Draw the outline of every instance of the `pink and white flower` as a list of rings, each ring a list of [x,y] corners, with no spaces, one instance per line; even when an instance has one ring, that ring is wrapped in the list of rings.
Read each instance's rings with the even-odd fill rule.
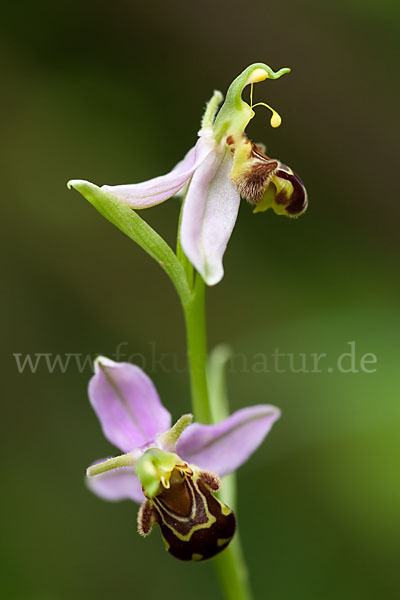
[[[254,212],[264,211],[271,207],[276,213],[294,217],[302,214],[307,207],[307,193],[299,177],[288,167],[276,159],[271,159],[265,155],[261,146],[253,144],[246,136],[245,130],[254,113],[253,108],[263,103],[252,104],[253,84],[266,79],[276,79],[290,70],[284,68],[275,73],[264,63],[254,63],[236,78],[229,88],[223,106],[217,111],[223,99],[222,93],[216,91],[207,106],[195,146],[185,156],[169,173],[144,182],[124,185],[104,185],[100,189],[134,209],[145,209],[156,205],[174,196],[187,186],[182,215],[180,234],[180,241],[185,254],[209,286],[219,282],[223,276],[223,256],[236,222],[241,196],[254,206]],[[242,91],[246,85],[251,85],[251,106],[242,99]],[[276,128],[280,123],[280,116],[272,109],[271,125]],[[69,184],[82,192],[82,180],[73,180]]]
[[[174,453],[184,462],[196,465],[199,469],[223,476],[233,472],[245,462],[258,447],[280,415],[279,409],[270,405],[258,405],[240,409],[220,423],[209,425],[191,423],[191,415],[185,415],[171,428],[171,415],[161,402],[152,381],[140,368],[129,363],[118,363],[100,356],[95,363],[95,373],[89,384],[89,399],[100,421],[105,437],[125,454],[120,456],[97,462],[88,469],[88,487],[104,500],[115,501],[129,499],[140,504],[144,499],[141,483],[134,467],[148,450],[157,449],[167,453]]]

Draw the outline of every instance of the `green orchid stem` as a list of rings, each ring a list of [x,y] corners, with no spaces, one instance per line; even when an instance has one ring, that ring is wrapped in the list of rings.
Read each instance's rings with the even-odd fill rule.
[[[235,537],[226,550],[214,559],[214,567],[227,600],[251,600],[252,596],[238,529]],[[232,355],[230,348],[224,345],[218,345],[210,354],[207,369],[207,373],[213,422],[221,422],[229,416],[229,406],[226,382],[226,366]],[[221,500],[236,512],[237,508],[237,482],[236,473],[223,477],[221,490],[219,494]]]
[[[184,313],[186,328],[193,414],[196,422],[211,424],[221,421],[229,416],[229,410],[226,392],[224,368],[231,352],[225,348],[220,348],[210,356],[210,364],[208,364],[206,326],[205,284],[200,274],[196,273],[193,286],[193,269],[182,249],[180,242],[180,216],[178,229],[177,248],[177,256],[187,276],[189,286],[193,287],[190,301],[186,302],[181,298]],[[239,532],[237,531],[235,537],[229,546],[212,561],[222,590],[226,600],[252,600],[246,566],[240,542]],[[236,477],[234,473],[224,478],[223,487],[220,493],[221,500],[235,509],[236,499]]]
[[[207,344],[206,327],[205,304],[205,285],[203,280],[198,273],[196,276],[191,302],[183,306],[187,334],[188,354],[193,412],[196,421],[203,423],[212,423],[212,415],[209,400],[207,378]]]
[[[207,354],[206,331],[205,302],[205,286],[201,276],[197,273],[192,303],[184,309],[187,332],[189,363],[191,380],[193,411],[196,421],[204,423],[215,423],[227,417],[229,412],[222,371],[227,361],[218,356],[213,362],[213,353],[211,357],[211,362],[218,363],[215,369],[209,369],[207,375]],[[214,567],[226,600],[252,600],[246,567],[238,530],[234,539],[228,547],[213,560]],[[232,474],[224,479],[220,496],[222,500],[235,509],[236,497],[236,476]],[[212,384],[209,395],[208,382]],[[218,376],[216,370],[220,371]]]

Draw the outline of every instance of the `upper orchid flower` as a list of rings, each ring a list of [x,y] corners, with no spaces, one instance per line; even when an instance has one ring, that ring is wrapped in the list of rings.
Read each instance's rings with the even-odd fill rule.
[[[253,84],[268,79],[276,79],[291,70],[284,68],[276,72],[263,63],[255,63],[242,72],[229,87],[224,104],[218,109],[223,99],[221,92],[215,91],[205,111],[197,143],[170,173],[141,183],[111,186],[104,185],[101,189],[135,209],[142,209],[156,205],[172,197],[188,183],[183,209],[180,234],[181,245],[190,261],[210,286],[218,283],[223,277],[222,259],[236,220],[241,196],[254,206],[254,212],[264,211],[271,207],[276,213],[296,217],[307,209],[307,193],[299,177],[288,167],[276,159],[271,159],[264,154],[262,147],[251,142],[245,134],[246,127],[255,114],[253,108],[261,104],[272,111],[271,125],[277,128],[282,120],[277,112],[264,103],[252,104]],[[250,106],[242,98],[242,90],[251,84],[251,95]],[[82,184],[94,185],[75,179],[69,184],[82,192]]]
[[[95,373],[89,384],[89,398],[108,440],[123,451],[123,455],[93,464],[88,470],[88,486],[99,496],[111,501],[130,499],[142,504],[138,518],[139,531],[143,536],[149,533],[154,523],[159,523],[167,550],[174,556],[183,560],[201,560],[212,557],[228,545],[236,530],[234,513],[213,494],[221,487],[219,477],[232,472],[245,462],[262,441],[281,414],[274,406],[262,405],[241,409],[219,424],[211,425],[190,424],[193,416],[184,414],[171,429],[171,416],[162,404],[151,381],[139,367],[126,363],[117,363],[100,356],[95,363]]]

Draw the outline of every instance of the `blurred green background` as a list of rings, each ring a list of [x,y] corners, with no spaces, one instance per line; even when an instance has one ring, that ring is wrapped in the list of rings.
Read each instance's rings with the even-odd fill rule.
[[[265,401],[282,407],[283,417],[251,461],[239,471],[239,517],[256,599],[397,599],[400,593],[399,366],[399,266],[398,113],[399,7],[395,1],[317,1],[164,3],[44,1],[3,2],[1,24],[2,120],[2,314],[3,318],[2,517],[1,596],[10,600],[100,600],[145,597],[182,599],[221,598],[210,564],[180,564],[165,553],[157,531],[144,542],[136,533],[136,506],[130,503],[108,504],[91,495],[82,484],[85,468],[92,460],[115,452],[103,437],[86,396],[89,367],[81,373],[72,362],[64,374],[40,364],[36,372],[19,373],[13,354],[114,354],[118,345],[151,364],[152,356],[166,354],[184,366],[185,346],[182,317],[174,290],[159,267],[101,217],[80,195],[65,188],[68,178],[84,178],[103,185],[138,181],[167,172],[194,143],[204,103],[216,87],[224,92],[232,79],[252,61],[265,61],[275,69],[291,65],[291,75],[255,86],[255,99],[270,103],[283,115],[283,126],[273,131],[262,107],[249,128],[249,135],[298,172],[308,188],[311,208],[296,222],[269,213],[254,215],[244,202],[226,257],[224,281],[208,293],[210,347],[224,340],[246,359],[230,367],[229,386],[232,409]],[[164,402],[176,418],[189,408],[188,377],[168,363],[149,369]],[[254,354],[270,355],[275,351],[295,355],[295,368],[301,368],[299,354],[326,353],[320,373],[277,372],[271,360],[269,372],[254,368]],[[178,205],[175,199],[143,214],[169,241],[174,242]],[[339,373],[334,363],[353,340],[359,373]],[[364,373],[358,365],[365,352],[377,355],[376,372]]]

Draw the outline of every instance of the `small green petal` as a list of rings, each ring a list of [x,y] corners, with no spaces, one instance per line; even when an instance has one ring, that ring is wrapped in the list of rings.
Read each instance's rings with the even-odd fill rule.
[[[179,418],[172,428],[158,437],[158,443],[164,450],[169,451],[174,451],[178,440],[181,435],[186,427],[192,423],[193,419],[193,414],[185,414]]]
[[[215,116],[220,105],[223,100],[223,95],[219,90],[215,90],[212,97],[207,104],[202,120],[202,128],[212,128],[214,122]]]
[[[93,465],[87,469],[87,476],[90,477],[112,470],[122,467],[133,466],[136,462],[141,452],[134,451],[133,452],[114,457],[100,463]]]

